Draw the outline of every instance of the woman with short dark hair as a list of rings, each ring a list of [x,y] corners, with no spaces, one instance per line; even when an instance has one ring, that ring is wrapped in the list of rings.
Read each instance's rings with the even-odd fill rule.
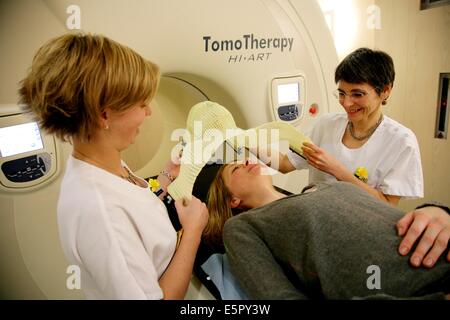
[[[366,48],[361,48],[348,55],[337,67],[335,73],[335,80],[338,86],[335,95],[344,109],[345,114],[327,114],[318,119],[310,135],[313,144],[306,143],[303,149],[306,161],[291,152],[285,157],[280,169],[284,172],[310,167],[310,182],[329,181],[345,181],[357,185],[376,197],[395,205],[402,198],[423,198],[423,177],[420,153],[416,137],[412,131],[396,121],[382,114],[382,106],[386,104],[391,93],[395,77],[394,65],[392,59],[387,53]]]

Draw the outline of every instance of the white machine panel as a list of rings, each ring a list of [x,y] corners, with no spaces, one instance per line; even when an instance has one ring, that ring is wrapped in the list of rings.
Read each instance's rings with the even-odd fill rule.
[[[5,127],[0,128],[0,157],[7,157],[16,155],[27,152],[43,149],[43,143],[38,125],[35,121],[22,124]]]
[[[48,181],[56,172],[57,167],[56,154],[56,145],[53,137],[43,134],[37,123],[31,120],[23,114],[16,114],[14,115],[0,117],[0,189],[13,191],[18,189],[25,190],[30,190]]]
[[[305,77],[301,75],[297,76],[278,78],[274,78],[272,81],[271,96],[271,100],[274,119],[294,124],[298,123],[303,117],[306,98],[306,92]]]

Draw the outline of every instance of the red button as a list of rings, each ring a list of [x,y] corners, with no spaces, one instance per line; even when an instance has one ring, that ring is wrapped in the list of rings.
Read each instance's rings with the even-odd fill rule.
[[[316,114],[318,110],[317,109],[317,105],[313,105],[309,108],[309,112],[311,115],[315,115]]]

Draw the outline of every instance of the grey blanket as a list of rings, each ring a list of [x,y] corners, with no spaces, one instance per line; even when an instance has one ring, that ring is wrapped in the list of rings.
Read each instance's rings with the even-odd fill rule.
[[[244,289],[252,299],[311,299],[316,298],[337,299],[378,298],[382,299],[395,298],[425,298],[440,299],[444,298],[444,292],[450,292],[450,265],[443,255],[432,269],[414,268],[408,262],[410,256],[399,256],[398,249],[401,239],[397,234],[395,224],[405,213],[377,199],[361,189],[348,183],[338,182],[329,184],[318,185],[316,191],[304,194],[290,196],[241,214],[227,221],[224,231],[224,242],[232,270]]]

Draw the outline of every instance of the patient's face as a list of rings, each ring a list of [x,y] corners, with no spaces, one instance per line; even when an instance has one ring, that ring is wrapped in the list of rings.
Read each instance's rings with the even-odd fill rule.
[[[228,164],[223,171],[223,179],[227,188],[233,196],[238,197],[244,200],[251,195],[256,193],[260,189],[272,186],[272,180],[270,175],[261,175],[261,171],[263,164],[257,163],[252,163],[247,159],[244,161]]]

